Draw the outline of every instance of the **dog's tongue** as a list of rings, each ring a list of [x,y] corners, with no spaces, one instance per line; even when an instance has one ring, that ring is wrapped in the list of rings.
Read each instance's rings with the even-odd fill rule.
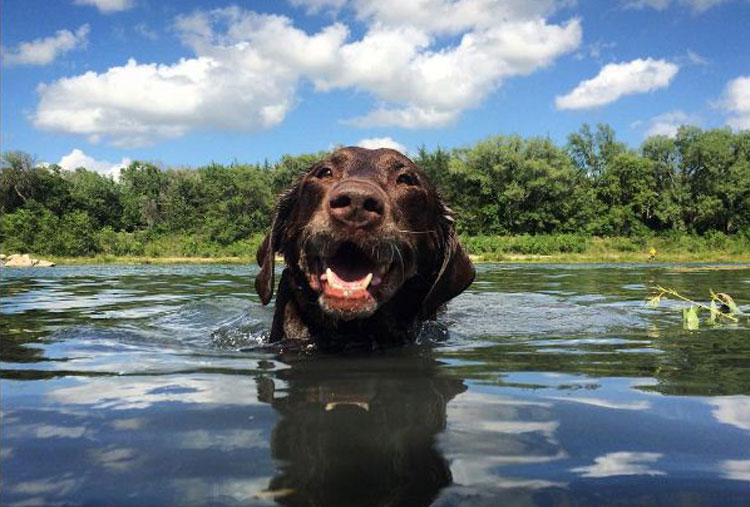
[[[360,297],[368,295],[367,289],[373,278],[373,274],[369,273],[363,277],[348,281],[344,280],[330,268],[326,268],[326,273],[320,278],[328,282],[324,286],[325,294],[337,297],[354,298]]]

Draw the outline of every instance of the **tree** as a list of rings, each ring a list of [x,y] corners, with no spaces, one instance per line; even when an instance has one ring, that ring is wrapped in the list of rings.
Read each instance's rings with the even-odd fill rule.
[[[659,197],[654,191],[655,184],[654,180],[655,166],[654,162],[631,153],[620,153],[610,161],[601,175],[596,187],[596,198],[603,203],[606,212],[599,232],[609,235],[643,235],[647,230],[646,224],[653,218]]]
[[[0,161],[0,194],[2,198],[0,205],[2,213],[11,212],[26,203],[34,197],[34,170],[36,163],[33,157],[27,153],[19,151],[12,151],[8,152],[4,152]]]
[[[152,228],[160,222],[162,213],[160,197],[164,176],[161,170],[153,164],[135,161],[122,171],[120,177],[123,212],[123,228],[130,231],[143,227]]]
[[[595,178],[603,172],[607,163],[611,162],[615,156],[628,150],[624,144],[616,141],[614,130],[607,124],[598,124],[596,133],[592,133],[589,124],[584,124],[578,133],[569,134],[567,149],[577,166],[587,175]]]
[[[735,136],[729,129],[716,129],[703,131],[693,126],[679,129],[675,142],[680,152],[680,169],[686,184],[687,200],[684,207],[684,212],[688,226],[697,232],[702,233],[711,230],[726,232],[736,232],[736,213],[744,208],[744,203],[748,187],[747,166],[748,160],[746,149],[738,147],[737,140],[744,147],[745,137],[739,134]]]
[[[272,185],[273,191],[277,194],[287,188],[299,177],[316,163],[327,156],[329,152],[319,152],[316,154],[306,154],[295,156],[283,155],[281,161],[274,165],[272,171]]]
[[[75,209],[85,211],[95,222],[97,228],[109,226],[115,229],[120,229],[123,211],[120,199],[120,192],[117,184],[112,179],[94,172],[88,171],[83,168],[79,168],[67,175],[67,179],[70,183],[70,193]]]
[[[674,139],[664,136],[654,136],[645,140],[642,144],[640,150],[642,157],[653,162],[653,190],[657,199],[652,215],[648,219],[647,224],[650,228],[656,231],[676,230],[681,231],[686,229],[682,214],[682,208],[687,201],[684,182],[679,173],[680,155]]]

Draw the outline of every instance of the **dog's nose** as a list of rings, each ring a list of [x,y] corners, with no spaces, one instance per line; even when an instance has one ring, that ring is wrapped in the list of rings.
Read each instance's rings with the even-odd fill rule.
[[[332,217],[344,224],[360,228],[373,227],[381,223],[385,212],[385,198],[381,189],[370,182],[359,180],[345,180],[338,184],[331,192],[329,202],[329,211]]]

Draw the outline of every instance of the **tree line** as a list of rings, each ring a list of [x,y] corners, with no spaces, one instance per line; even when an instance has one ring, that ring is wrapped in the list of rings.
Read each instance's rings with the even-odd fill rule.
[[[612,128],[602,124],[593,129],[586,124],[561,147],[546,137],[495,136],[470,146],[450,150],[421,148],[413,160],[424,168],[454,210],[459,231],[466,235],[523,235],[564,234],[641,237],[650,235],[723,233],[750,236],[750,131],[735,132],[725,129],[680,128],[675,137],[651,136],[635,150],[618,141]],[[71,172],[54,165],[40,166],[25,152],[4,152],[0,172],[2,251],[75,256],[102,253],[118,255],[163,255],[166,249],[172,255],[245,255],[268,228],[276,194],[326,153],[284,156],[277,163],[223,165],[214,163],[196,169],[162,168],[148,162],[132,162],[116,180],[81,167]]]

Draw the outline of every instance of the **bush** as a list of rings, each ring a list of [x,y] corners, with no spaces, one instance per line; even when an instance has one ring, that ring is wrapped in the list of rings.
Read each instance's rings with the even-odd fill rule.
[[[706,246],[710,249],[717,250],[722,250],[726,249],[729,244],[729,237],[723,233],[715,230],[712,230],[705,233],[704,238],[703,238]]]
[[[143,255],[145,250],[143,242],[139,239],[135,233],[120,232],[116,232],[110,227],[105,227],[96,234],[96,240],[98,247],[98,251],[107,254],[117,256],[139,256]]]
[[[619,252],[633,252],[644,251],[646,248],[646,238],[617,237],[613,238],[609,238],[608,243],[610,248]]]
[[[559,235],[531,235],[509,236],[463,236],[460,240],[469,253],[477,255],[485,255],[489,254],[495,256],[510,253],[528,255],[549,255],[557,253],[580,253],[585,251],[589,244],[589,239],[585,237],[571,234],[563,234]]]
[[[3,251],[8,253],[17,252],[21,253],[34,251],[35,240],[38,229],[38,222],[37,218],[31,210],[25,209],[20,209],[14,212],[3,215],[2,220],[2,241]]]
[[[44,253],[55,253],[66,256],[85,256],[95,254],[98,250],[98,245],[95,236],[95,225],[94,221],[86,212],[80,211],[74,211],[63,216],[59,223],[59,227],[53,236],[56,244],[54,250]]]
[[[4,250],[10,252],[25,252],[37,254],[76,255],[85,255],[95,252],[96,246],[93,237],[94,224],[88,215],[84,212],[76,211],[66,215],[61,220],[50,211],[32,200],[23,208],[3,216],[2,221],[2,241]]]

